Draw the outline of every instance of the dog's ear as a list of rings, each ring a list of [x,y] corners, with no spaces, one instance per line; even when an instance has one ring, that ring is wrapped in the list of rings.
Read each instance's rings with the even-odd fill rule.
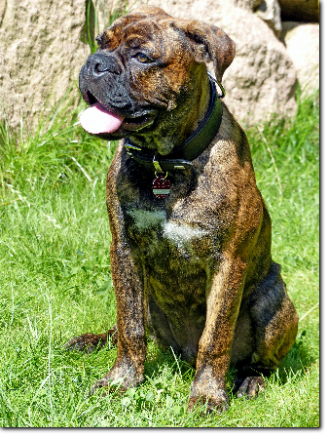
[[[235,54],[235,44],[231,38],[226,33],[216,26],[198,21],[176,20],[172,25],[180,31],[183,31],[190,44],[194,57],[197,62],[213,62],[216,78],[220,83],[224,72],[233,61]]]

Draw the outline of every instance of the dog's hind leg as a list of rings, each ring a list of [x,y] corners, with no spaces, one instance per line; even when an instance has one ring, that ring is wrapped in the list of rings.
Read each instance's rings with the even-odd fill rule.
[[[108,330],[108,332],[101,334],[97,334],[87,333],[77,337],[72,338],[64,347],[71,351],[75,350],[78,351],[84,351],[90,353],[94,351],[95,349],[103,347],[110,341],[110,346],[116,346],[118,338],[117,327],[115,324],[112,329]]]
[[[245,359],[237,363],[238,375],[235,381],[235,385],[234,392],[239,396],[246,395],[250,397],[256,396],[259,390],[264,387],[264,381],[262,375],[267,376],[278,367],[283,357],[287,354],[295,340],[298,326],[298,317],[294,306],[287,294],[285,284],[280,275],[280,267],[272,261],[269,273],[252,295],[249,307],[249,320],[254,335],[253,344],[253,351],[249,359]]]

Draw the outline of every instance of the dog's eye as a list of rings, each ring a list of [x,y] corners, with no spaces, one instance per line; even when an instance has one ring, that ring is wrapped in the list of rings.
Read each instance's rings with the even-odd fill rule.
[[[153,60],[143,53],[138,53],[136,56],[137,60],[142,63],[148,63],[153,61]]]

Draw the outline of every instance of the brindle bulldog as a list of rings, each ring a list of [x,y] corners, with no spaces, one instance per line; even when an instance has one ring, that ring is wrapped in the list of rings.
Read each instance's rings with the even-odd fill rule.
[[[117,20],[97,38],[98,51],[87,59],[80,73],[80,91],[90,107],[81,115],[81,125],[90,133],[110,140],[121,138],[108,174],[106,197],[112,240],[110,249],[113,281],[117,303],[117,329],[101,335],[86,334],[69,341],[69,348],[92,349],[98,344],[105,345],[109,333],[117,336],[117,358],[113,367],[94,387],[108,386],[120,380],[123,390],[142,382],[146,355],[146,320],[161,349],[171,349],[196,368],[190,396],[189,409],[199,400],[208,404],[208,410],[225,408],[227,404],[226,375],[230,364],[237,368],[235,391],[238,395],[254,396],[264,384],[263,378],[276,368],[294,343],[297,332],[298,317],[281,278],[279,265],[271,260],[271,224],[269,214],[256,184],[249,146],[245,134],[222,101],[222,75],[234,58],[235,48],[233,41],[219,28],[201,22],[173,18],[158,8],[142,8]],[[215,77],[208,74],[206,64],[213,62]]]

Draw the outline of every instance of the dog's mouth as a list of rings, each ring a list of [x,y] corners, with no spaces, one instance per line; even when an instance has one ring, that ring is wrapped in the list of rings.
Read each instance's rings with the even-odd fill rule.
[[[80,115],[80,122],[82,126],[88,133],[95,134],[108,134],[116,132],[121,133],[125,131],[138,131],[151,125],[154,121],[158,111],[143,111],[140,113],[137,112],[134,116],[126,117],[120,116],[109,109],[97,99],[90,91],[86,91],[84,98],[86,102],[91,105]]]

